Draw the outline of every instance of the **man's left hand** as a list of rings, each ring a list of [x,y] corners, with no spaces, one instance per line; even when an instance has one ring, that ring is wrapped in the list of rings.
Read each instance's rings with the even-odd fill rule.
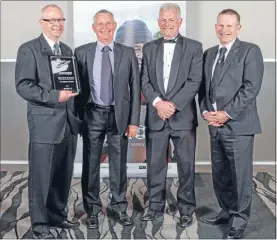
[[[229,120],[230,118],[226,113],[225,111],[217,111],[216,114],[217,121],[222,124],[223,124]]]
[[[138,131],[138,126],[134,125],[128,125],[125,135],[126,136],[132,138],[133,138],[137,135]]]

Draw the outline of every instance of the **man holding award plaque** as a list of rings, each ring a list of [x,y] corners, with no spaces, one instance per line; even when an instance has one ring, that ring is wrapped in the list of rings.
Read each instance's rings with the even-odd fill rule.
[[[29,187],[28,185],[30,215],[33,233],[35,238],[44,239],[50,239],[55,238],[48,228],[54,226],[64,228],[70,228],[79,226],[79,222],[72,222],[67,219],[66,207],[73,170],[73,165],[76,151],[77,135],[80,132],[81,122],[75,115],[74,104],[74,97],[80,92],[76,71],[75,64],[71,49],[59,40],[64,30],[64,24],[65,20],[62,10],[57,6],[52,4],[43,7],[40,22],[43,33],[37,38],[21,45],[18,51],[15,73],[15,79],[16,91],[21,97],[27,101],[27,113],[29,132]]]
[[[108,215],[124,226],[133,224],[126,212],[127,206],[126,194],[127,188],[127,172],[126,167],[127,157],[128,137],[136,137],[140,118],[140,83],[138,62],[133,48],[122,45],[113,41],[115,31],[117,26],[112,13],[106,10],[100,10],[95,15],[93,21],[93,29],[97,37],[97,41],[78,47],[75,52],[78,68],[80,75],[80,81],[83,92],[76,99],[77,107],[80,118],[84,120],[82,135],[83,137],[83,160],[82,187],[84,207],[88,215],[87,224],[88,228],[98,228],[98,213],[102,207],[99,195],[100,187],[100,167],[101,155],[105,136],[107,134],[109,163],[110,185],[112,197],[108,211]]]

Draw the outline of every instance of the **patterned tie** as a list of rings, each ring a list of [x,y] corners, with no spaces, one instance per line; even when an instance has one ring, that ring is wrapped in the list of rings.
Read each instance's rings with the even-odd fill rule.
[[[55,43],[53,47],[53,51],[54,55],[61,55],[60,48],[59,49],[59,44],[57,43]]]
[[[224,65],[224,60],[225,54],[227,50],[226,46],[219,49],[219,55],[214,71],[213,76],[210,83],[210,87],[209,96],[212,104],[215,103],[216,99],[216,91],[220,80],[220,76],[222,71],[222,69]]]
[[[113,80],[112,67],[111,62],[109,56],[109,51],[111,50],[109,46],[106,46],[102,48],[103,55],[102,56],[101,76],[101,87],[100,98],[106,106],[113,104]]]

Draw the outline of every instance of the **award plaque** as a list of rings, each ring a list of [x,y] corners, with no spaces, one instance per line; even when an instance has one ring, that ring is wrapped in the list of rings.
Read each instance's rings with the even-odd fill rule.
[[[49,57],[49,62],[52,82],[54,89],[61,90],[66,90],[78,93],[80,92],[80,84],[79,80],[78,71],[76,65],[75,57],[74,56],[68,57],[70,56],[52,55],[50,56]]]

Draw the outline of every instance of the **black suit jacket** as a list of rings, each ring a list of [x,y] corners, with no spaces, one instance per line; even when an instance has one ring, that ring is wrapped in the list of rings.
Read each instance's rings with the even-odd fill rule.
[[[217,92],[216,102],[218,111],[221,110],[227,112],[232,119],[227,122],[221,128],[224,135],[249,135],[261,133],[261,127],[257,111],[256,98],[261,88],[264,69],[263,59],[261,51],[257,45],[236,39],[228,54],[223,67]],[[199,102],[201,114],[206,110],[209,111],[215,111],[209,97],[209,91],[213,65],[218,51],[218,45],[205,51],[204,56],[204,66],[203,81],[199,93]],[[217,128],[209,126],[210,134],[214,136],[217,132]]]
[[[165,92],[163,80],[163,50],[164,46],[162,38],[150,42],[144,45],[143,50],[142,73],[142,91],[148,103],[147,102],[146,126],[153,130],[160,130],[164,125],[164,121],[160,119],[155,108],[152,104],[155,98],[159,97],[165,100],[171,101],[176,105],[177,109],[174,115],[169,118],[169,124],[172,129],[178,130],[192,129],[198,127],[196,107],[195,96],[198,92],[202,77],[202,67],[203,57],[202,44],[196,41],[180,36],[177,40],[172,61],[167,91]]]
[[[81,127],[81,121],[75,116],[74,105],[74,99],[59,104],[59,91],[54,89],[52,85],[51,76],[48,60],[48,56],[53,54],[52,50],[42,34],[37,38],[23,44],[19,48],[17,56],[15,72],[15,82],[17,93],[28,102],[27,107],[27,114],[30,139],[31,142],[55,144],[61,142],[64,136],[65,128],[65,124],[68,118],[71,128],[72,133],[77,135]],[[62,55],[68,56],[72,56],[72,51],[68,46],[61,42],[60,45]]]
[[[114,86],[115,114],[117,127],[120,134],[124,134],[128,125],[139,125],[140,113],[140,83],[138,62],[133,48],[116,43],[114,43],[114,81],[113,79]],[[91,82],[93,78],[93,67],[97,42],[93,42],[76,48],[75,53],[79,73],[82,92],[75,100],[79,116],[83,120],[90,94],[91,94]]]

